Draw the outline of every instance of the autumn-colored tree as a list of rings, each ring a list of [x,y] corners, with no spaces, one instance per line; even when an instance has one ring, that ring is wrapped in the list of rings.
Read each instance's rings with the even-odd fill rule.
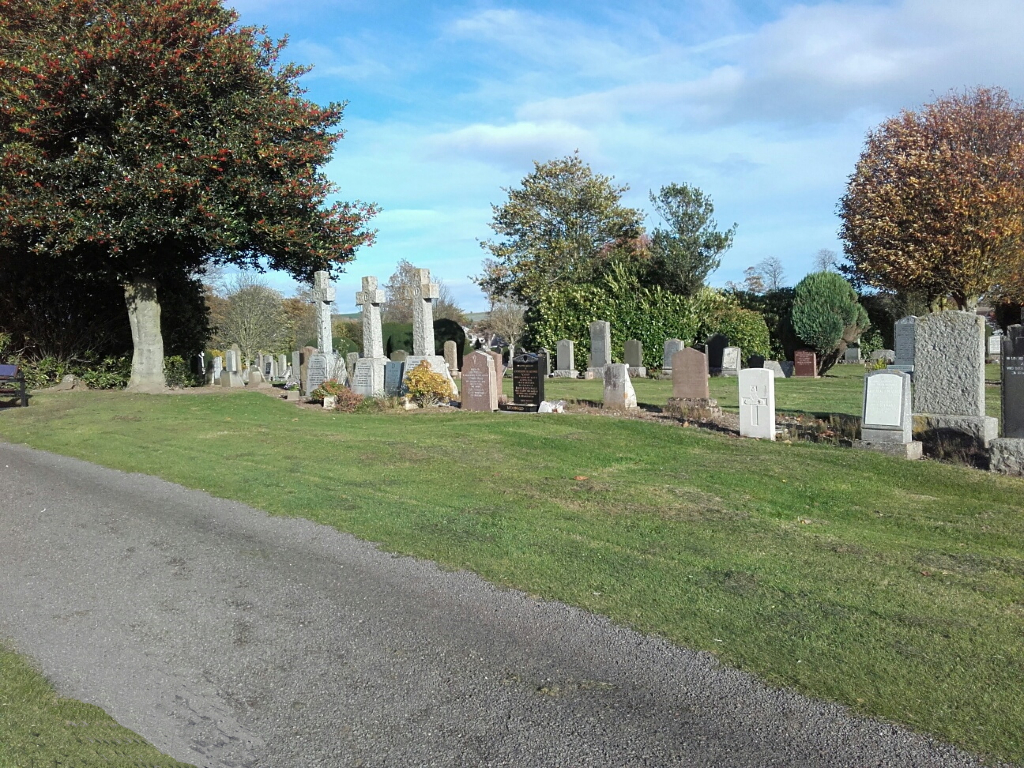
[[[979,88],[963,94],[951,94],[923,107],[919,112],[905,111],[871,132],[839,207],[846,253],[851,265],[844,270],[863,283],[902,292],[923,291],[933,303],[947,296],[960,308],[973,308],[981,295],[998,285],[1015,286],[1011,276],[1020,274],[1024,265],[1024,109],[1002,89]]]
[[[408,324],[413,322],[414,303],[419,297],[419,275],[415,266],[405,259],[400,259],[395,270],[384,287],[385,301],[382,307],[382,318],[384,322]],[[438,298],[434,300],[432,313],[435,320],[442,319],[452,320],[463,326],[466,322],[465,312],[459,307],[451,290],[442,280],[435,280],[438,284]]]
[[[123,285],[135,344],[131,388],[149,390],[163,385],[159,290],[167,276],[196,273],[205,263],[230,262],[243,267],[284,269],[300,279],[351,260],[357,247],[373,240],[365,226],[376,207],[359,203],[324,204],[334,187],[318,169],[329,159],[338,140],[344,104],[318,106],[305,99],[297,81],[306,69],[277,61],[285,43],[269,40],[262,29],[237,25],[237,15],[213,0],[0,0],[0,251],[22,258],[51,259],[54,269],[110,278]]]
[[[536,306],[544,289],[559,284],[591,282],[621,255],[630,253],[639,247],[643,220],[642,212],[621,205],[621,196],[629,187],[614,185],[612,178],[595,173],[576,153],[564,158],[535,164],[534,171],[523,179],[521,188],[504,189],[509,199],[501,205],[494,205],[491,227],[501,240],[485,240],[480,245],[492,255],[484,264],[484,273],[475,280],[488,296],[505,298],[532,307]]]

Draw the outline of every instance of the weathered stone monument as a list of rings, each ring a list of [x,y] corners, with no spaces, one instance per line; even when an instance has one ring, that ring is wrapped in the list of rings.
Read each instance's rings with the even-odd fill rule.
[[[988,339],[988,347],[987,351],[989,356],[995,358],[1001,355],[1003,333],[998,332],[992,334]]]
[[[771,440],[775,440],[775,410],[774,373],[768,369],[754,369],[748,368],[740,371],[738,377],[739,390],[740,436]]]
[[[663,351],[662,377],[667,378],[672,375],[673,357],[675,353],[685,348],[685,344],[682,340],[674,338],[665,339]]]
[[[556,369],[553,374],[556,377],[577,378],[578,372],[575,368],[574,341],[564,339],[558,341],[556,347]]]
[[[222,386],[230,388],[240,387],[245,386],[239,371],[239,351],[234,348],[225,351],[225,367],[220,376],[219,381]]]
[[[1001,437],[992,441],[990,456],[990,470],[1007,474],[1024,475],[1024,325],[1012,325],[1001,338],[1000,363],[1001,367],[1002,407]]]
[[[541,371],[541,375],[546,378],[551,377],[551,358],[549,350],[542,348],[537,354],[540,359]]]
[[[625,364],[630,368],[639,368],[643,367],[643,346],[641,341],[636,339],[630,339],[625,342],[624,349],[624,354]]]
[[[426,360],[432,371],[445,377],[449,384],[451,395],[454,399],[459,396],[458,389],[443,356],[437,355],[434,348],[433,311],[432,302],[439,297],[439,285],[430,281],[430,272],[426,269],[416,269],[417,281],[414,287],[413,310],[413,355],[406,357],[406,371],[412,371],[420,362]]]
[[[536,412],[544,398],[544,378],[541,374],[541,362],[538,355],[531,353],[523,353],[513,358],[513,402],[506,405],[505,410],[529,412]]]
[[[695,349],[686,348],[676,352],[673,356],[672,361],[673,398],[681,400],[707,400],[709,396],[709,385],[708,380],[709,374],[707,355]]]
[[[405,361],[392,361],[390,360],[385,363],[384,376],[384,395],[388,397],[398,397],[404,394]]]
[[[817,377],[817,359],[816,354],[813,350],[807,349],[799,349],[794,351],[794,376],[799,377]]]
[[[588,370],[596,376],[603,375],[604,368],[611,363],[610,323],[606,321],[593,321],[589,325],[591,348]]]
[[[326,271],[316,271],[314,275],[314,284],[310,296],[313,300],[316,312],[317,324],[317,346],[320,352],[327,354],[333,354],[333,337],[331,317],[331,306],[335,299],[336,293],[334,286],[330,283],[330,274]]]
[[[844,363],[850,364],[851,363],[861,363],[861,357],[860,346],[851,346],[847,347],[844,353]]]
[[[733,346],[728,346],[722,350],[721,375],[726,376],[737,376],[741,368],[741,356],[742,352],[741,348]]]
[[[314,352],[307,357],[306,366],[305,392],[307,397],[315,390],[331,378],[331,373],[333,361],[332,357],[320,352]]]
[[[920,459],[922,454],[922,444],[912,439],[911,375],[898,370],[879,370],[868,373],[865,378],[861,430],[861,439],[854,446],[912,459]]]
[[[461,396],[461,406],[464,411],[498,411],[499,376],[495,369],[495,358],[490,353],[478,350],[464,357],[461,380],[462,387]]]
[[[722,370],[724,350],[729,344],[728,338],[722,334],[716,333],[708,337],[706,341],[706,353],[708,357],[709,373],[712,375],[720,375]]]
[[[631,383],[628,365],[611,363],[604,367],[604,385],[603,408],[607,410],[626,410],[638,408],[635,391]]]
[[[380,312],[380,308],[384,301],[384,292],[378,288],[377,277],[367,276],[362,278],[362,290],[356,294],[356,304],[362,309],[363,347],[362,357],[355,359],[351,384],[352,391],[366,397],[379,397],[385,394],[385,366],[387,361],[384,354]]]
[[[458,369],[457,358],[457,343],[451,339],[444,342],[443,352],[445,361],[449,368],[449,372],[456,372]]]
[[[955,310],[949,310],[917,318],[914,333],[914,391],[913,395],[914,435],[927,444],[935,439],[948,443],[952,440],[986,450],[997,436],[998,422],[985,414],[985,352],[984,319],[977,314]]]

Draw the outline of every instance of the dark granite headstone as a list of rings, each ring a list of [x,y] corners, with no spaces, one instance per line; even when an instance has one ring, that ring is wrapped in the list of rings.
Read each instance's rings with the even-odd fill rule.
[[[723,364],[723,355],[725,348],[729,346],[729,340],[725,335],[715,333],[706,340],[709,373],[713,375],[721,373]]]
[[[388,397],[398,397],[402,394],[405,371],[405,361],[389,361],[385,363],[384,382],[384,394]]]
[[[797,377],[817,377],[817,364],[816,355],[814,351],[807,349],[801,349],[794,352],[794,375]]]
[[[514,357],[513,362],[513,403],[507,405],[506,410],[534,412],[538,410],[540,404],[544,399],[544,378],[542,374],[542,361],[539,355],[531,353],[525,353]]]
[[[758,354],[752,354],[748,359],[747,367],[752,368],[764,368],[765,358]]]
[[[1001,360],[1002,386],[1002,436],[1008,438],[1024,438],[1024,326],[1012,325],[1002,339]]]

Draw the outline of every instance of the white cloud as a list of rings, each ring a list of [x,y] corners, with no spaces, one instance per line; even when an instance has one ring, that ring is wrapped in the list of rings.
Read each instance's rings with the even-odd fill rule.
[[[432,135],[423,142],[433,158],[444,161],[471,159],[494,164],[507,169],[529,168],[534,161],[540,162],[569,154],[578,149],[588,156],[596,153],[598,142],[592,133],[572,123],[557,120],[545,122],[523,121],[504,126],[478,123],[445,133]]]

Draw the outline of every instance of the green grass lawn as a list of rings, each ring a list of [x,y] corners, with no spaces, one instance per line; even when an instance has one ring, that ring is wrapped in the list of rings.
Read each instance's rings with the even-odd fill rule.
[[[48,768],[52,766],[73,766],[77,768],[135,768],[142,766],[157,768],[191,768],[164,755],[138,735],[119,725],[98,707],[73,700],[60,698],[42,676],[21,657],[0,645],[0,766],[7,768]]]
[[[980,753],[1024,763],[1024,481],[931,461],[909,463],[870,453],[804,443],[768,443],[640,420],[569,414],[548,416],[427,411],[348,415],[305,409],[247,391],[162,397],[99,392],[37,395],[30,408],[0,410],[0,437],[122,469],[147,473],[280,514],[310,518],[375,542],[389,550],[424,557],[542,597],[565,601],[717,656],[770,682],[847,704],[859,712],[898,721]],[[829,379],[778,381],[779,409],[859,414],[862,369],[846,365]],[[548,398],[600,399],[600,383],[548,381]],[[671,392],[668,381],[637,381],[638,399],[661,405]],[[714,379],[711,392],[726,408],[735,407],[735,380]]]

